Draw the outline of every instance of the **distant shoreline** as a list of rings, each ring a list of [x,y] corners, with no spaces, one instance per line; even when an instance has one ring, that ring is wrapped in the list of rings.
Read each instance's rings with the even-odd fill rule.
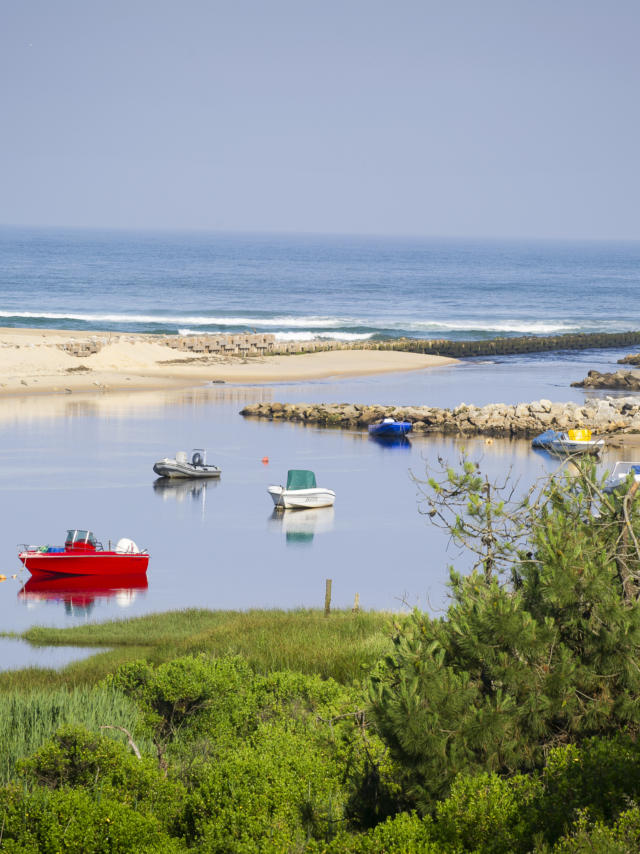
[[[263,384],[410,371],[456,364],[458,360],[444,356],[400,352],[391,350],[343,349],[300,354],[247,357],[210,354],[190,357],[168,346],[164,336],[150,334],[87,332],[0,327],[0,397],[121,390],[160,390],[206,384],[213,382]],[[67,348],[92,340],[99,341],[99,350],[89,355],[75,356]]]

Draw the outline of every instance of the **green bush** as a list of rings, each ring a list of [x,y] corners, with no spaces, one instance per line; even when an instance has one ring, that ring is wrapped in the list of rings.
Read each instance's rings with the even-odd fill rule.
[[[1,849],[8,854],[58,854],[62,851],[74,854],[130,854],[134,851],[138,854],[177,854],[184,851],[184,846],[177,840],[172,840],[162,828],[158,819],[121,802],[115,794],[97,799],[81,788],[73,789],[65,787],[55,790],[39,787],[32,791],[6,786],[0,790],[0,824],[2,828]]]
[[[613,826],[608,826],[601,822],[592,822],[583,814],[579,816],[571,832],[557,843],[553,850],[553,854],[595,854],[629,854],[640,851],[640,809],[635,807],[621,814]]]
[[[187,797],[181,831],[187,840],[207,852],[247,852],[299,850],[308,838],[330,838],[345,820],[345,796],[340,765],[306,732],[297,733],[281,723],[270,722],[263,725],[251,737],[200,769],[199,780]]]
[[[581,747],[570,745],[555,749],[551,752],[541,777],[542,789],[535,805],[537,826],[548,842],[553,843],[568,830],[574,820],[579,816],[590,821],[611,824],[635,801],[640,798],[640,750],[635,742],[627,736],[622,735],[612,739],[589,739]]]
[[[330,843],[311,842],[305,850],[309,854],[461,854],[462,849],[435,840],[432,834],[432,825],[429,819],[421,819],[414,813],[402,813],[385,821],[366,833],[356,834],[341,831]]]
[[[532,807],[543,786],[536,776],[518,775],[507,780],[495,774],[483,773],[473,777],[459,776],[453,783],[449,797],[436,805],[433,836],[440,841],[466,851],[482,852],[482,854],[508,854],[512,852],[529,850],[534,829]]]
[[[156,762],[147,757],[139,759],[127,748],[107,737],[76,727],[67,726],[60,729],[53,738],[31,757],[20,762],[18,768],[24,775],[25,782],[53,790],[64,789],[85,789],[88,795],[99,799],[104,796],[117,798],[120,803],[128,805],[142,813],[158,815],[158,821],[170,829],[182,807],[184,788],[180,782],[166,780],[160,771]]]

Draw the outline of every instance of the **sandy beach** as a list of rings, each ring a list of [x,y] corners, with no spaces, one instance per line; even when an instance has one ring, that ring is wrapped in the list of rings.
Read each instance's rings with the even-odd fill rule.
[[[410,371],[453,364],[458,360],[442,357],[398,352],[367,350],[342,350],[292,355],[278,355],[249,357],[215,355],[193,356],[177,350],[151,335],[112,335],[102,332],[92,333],[54,330],[2,328],[0,332],[0,396],[134,389],[159,389],[218,382],[264,384],[286,381],[369,375],[391,372]],[[99,352],[84,356],[73,355],[63,348],[92,338],[101,340]]]

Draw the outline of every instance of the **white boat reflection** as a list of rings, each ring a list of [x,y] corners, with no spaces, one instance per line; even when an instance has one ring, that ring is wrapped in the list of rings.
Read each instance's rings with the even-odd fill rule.
[[[138,594],[148,589],[147,577],[135,575],[95,577],[81,576],[62,576],[53,578],[35,577],[30,578],[18,593],[18,599],[29,607],[42,603],[63,603],[66,612],[71,615],[89,615],[94,608],[96,601],[113,599],[120,608],[127,608],[134,602]]]
[[[285,535],[287,544],[307,544],[312,542],[315,534],[327,533],[333,529],[335,512],[333,507],[325,507],[323,508],[313,508],[302,510],[274,510],[269,519],[270,527],[274,530],[281,530]]]

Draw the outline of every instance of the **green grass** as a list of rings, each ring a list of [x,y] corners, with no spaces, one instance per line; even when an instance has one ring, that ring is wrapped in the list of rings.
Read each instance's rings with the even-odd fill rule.
[[[97,646],[110,650],[73,663],[59,671],[32,668],[0,674],[0,690],[82,685],[95,683],[126,661],[143,658],[157,664],[184,654],[206,652],[217,657],[227,654],[240,654],[259,672],[287,669],[334,678],[344,684],[359,679],[364,671],[389,650],[391,615],[383,612],[334,611],[327,617],[319,610],[294,610],[212,611],[192,609],[151,615],[133,619],[78,626],[66,629],[34,627],[20,636],[34,645]]]

